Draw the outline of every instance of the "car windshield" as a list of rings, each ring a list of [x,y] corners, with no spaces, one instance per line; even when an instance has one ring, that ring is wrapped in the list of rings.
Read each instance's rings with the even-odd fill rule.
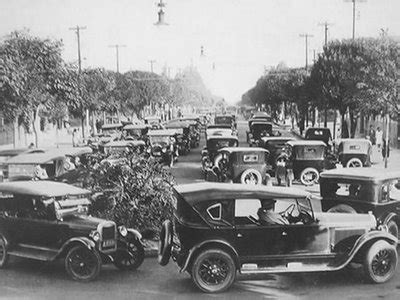
[[[230,139],[220,139],[216,140],[209,140],[207,143],[207,147],[209,150],[216,149],[220,149],[226,147],[234,147],[238,144],[236,140]]]
[[[295,147],[295,155],[296,159],[301,160],[319,160],[324,158],[324,147],[318,146],[313,146],[303,145],[305,146],[301,146]]]
[[[150,143],[153,144],[168,144],[170,140],[170,136],[150,136]]]
[[[231,125],[232,123],[232,118],[227,116],[222,116],[220,117],[215,117],[214,122],[216,124],[224,124]]]
[[[62,219],[68,217],[68,216],[81,215],[87,215],[90,202],[87,198],[68,196],[68,198],[64,199],[55,200],[55,203],[56,215],[58,219]]]

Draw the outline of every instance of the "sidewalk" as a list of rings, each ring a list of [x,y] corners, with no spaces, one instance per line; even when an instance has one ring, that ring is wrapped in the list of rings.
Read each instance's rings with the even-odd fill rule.
[[[388,160],[388,165],[387,169],[389,170],[393,170],[400,171],[400,149],[394,148],[390,148],[390,152]],[[378,152],[378,149],[374,146],[373,146],[371,159],[373,168],[382,169],[384,168],[384,161],[381,152]],[[305,134],[301,135],[299,129],[295,127],[295,129],[288,129],[288,132],[289,131],[298,137],[304,139],[304,135]],[[305,128],[304,133],[306,130]]]

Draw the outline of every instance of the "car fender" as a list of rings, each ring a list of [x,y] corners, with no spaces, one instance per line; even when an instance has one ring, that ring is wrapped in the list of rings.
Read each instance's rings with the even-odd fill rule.
[[[57,257],[61,255],[73,245],[81,244],[91,250],[95,249],[96,247],[96,245],[94,241],[86,237],[75,237],[66,241],[58,252],[56,256]]]
[[[342,268],[352,261],[356,254],[366,245],[370,242],[383,239],[392,245],[397,245],[398,239],[386,231],[371,231],[364,234],[358,239],[346,258],[344,262],[343,262],[334,269],[338,269],[337,270]]]
[[[142,236],[139,231],[131,228],[127,228],[128,233],[132,234],[136,239],[140,241],[142,240]]]
[[[399,216],[395,213],[392,212],[390,213],[383,219],[382,224],[383,224],[387,225],[389,222],[390,221],[394,219],[394,220],[397,224],[398,222],[397,223]]]
[[[212,240],[207,240],[197,244],[191,248],[183,266],[180,271],[181,272],[182,272],[186,271],[195,255],[200,249],[209,246],[214,245],[218,247],[218,246],[229,249],[229,250],[234,256],[233,258],[235,261],[237,268],[239,268],[239,256],[237,252],[231,244],[224,240],[214,239]]]

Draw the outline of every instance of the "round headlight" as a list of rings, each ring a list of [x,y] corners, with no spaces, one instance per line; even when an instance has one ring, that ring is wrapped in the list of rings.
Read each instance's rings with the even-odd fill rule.
[[[97,231],[95,230],[90,233],[90,237],[96,242],[100,240],[100,233]]]
[[[119,233],[122,235],[120,236],[126,237],[128,233],[128,231],[126,227],[124,226],[120,226],[118,227]]]

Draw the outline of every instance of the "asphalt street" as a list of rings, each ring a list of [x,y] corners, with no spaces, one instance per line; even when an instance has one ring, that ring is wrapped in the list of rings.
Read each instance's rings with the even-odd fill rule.
[[[362,269],[345,269],[337,272],[315,273],[304,273],[276,275],[239,276],[232,288],[224,294],[210,295],[204,294],[194,287],[188,274],[180,273],[176,265],[171,261],[165,268],[158,265],[156,258],[147,258],[143,264],[136,272],[122,272],[111,265],[104,266],[97,280],[89,283],[80,283],[72,281],[65,272],[62,261],[55,263],[44,263],[30,260],[13,258],[7,268],[0,271],[0,298],[15,299],[161,299],[379,299],[398,299],[400,295],[400,269],[388,283],[378,285],[366,283],[362,275]],[[200,166],[200,152],[204,144],[204,136],[200,147],[191,151],[188,156],[180,156],[178,161],[171,170],[178,184],[203,181]],[[246,145],[245,131],[248,123],[239,121],[239,138],[242,146]],[[290,135],[289,130],[279,129],[283,135]],[[314,186],[313,190],[318,191],[318,186]]]

